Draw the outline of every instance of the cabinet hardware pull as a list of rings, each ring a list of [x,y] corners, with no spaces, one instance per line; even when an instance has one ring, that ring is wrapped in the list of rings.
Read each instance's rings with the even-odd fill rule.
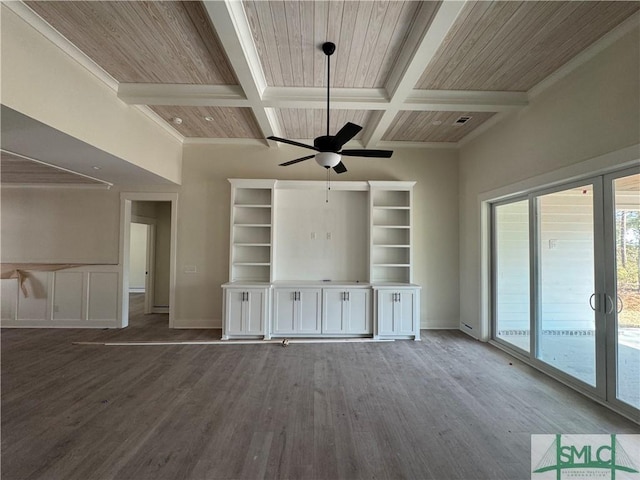
[[[350,292],[345,292],[347,302],[348,301],[350,301]]]

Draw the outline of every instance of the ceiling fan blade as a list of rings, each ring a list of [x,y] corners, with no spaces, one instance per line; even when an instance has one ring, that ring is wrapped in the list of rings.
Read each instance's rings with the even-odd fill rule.
[[[338,150],[362,130],[362,127],[351,122],[347,122],[335,136],[333,141],[335,150]]]
[[[387,150],[376,150],[354,149],[350,149],[348,150],[344,150],[338,153],[344,156],[374,157],[375,158],[389,158],[393,155],[393,151]]]
[[[319,151],[316,147],[308,145],[302,143],[287,139],[273,136],[268,136],[267,139],[276,141],[300,147],[314,150]]]
[[[333,167],[334,171],[338,174],[339,174],[343,173],[347,171],[347,169],[343,162],[339,162],[336,166]]]
[[[286,162],[278,165],[280,166],[287,166],[301,162],[315,157],[315,155],[311,155],[307,156],[299,158]]]

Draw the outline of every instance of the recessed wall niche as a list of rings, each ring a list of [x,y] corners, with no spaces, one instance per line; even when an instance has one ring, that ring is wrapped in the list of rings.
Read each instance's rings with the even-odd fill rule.
[[[333,190],[328,192],[328,203],[326,189],[281,189],[276,191],[276,213],[275,236],[277,243],[275,250],[275,280],[324,281],[322,280],[364,282],[368,282],[368,252],[369,208],[367,191],[355,191]]]

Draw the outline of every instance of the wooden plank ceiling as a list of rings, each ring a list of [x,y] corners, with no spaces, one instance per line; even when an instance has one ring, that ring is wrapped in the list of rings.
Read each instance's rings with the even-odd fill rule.
[[[611,1],[607,2],[553,1],[544,2],[528,1],[478,1],[466,5],[436,54],[416,84],[417,89],[427,89],[499,91],[527,91],[639,9],[640,2]]]
[[[432,142],[455,144],[497,114],[526,106],[526,94],[515,102],[510,92],[526,92],[639,10],[640,1],[469,1],[465,3],[432,1],[279,1],[245,0],[241,2],[116,1],[27,1],[29,7],[123,86],[131,85],[154,92],[124,101],[148,106],[185,138],[234,139],[262,139],[271,134],[297,139],[309,139],[325,134],[326,58],[319,48],[325,40],[337,43],[336,53],[331,57],[332,108],[331,133],[335,133],[347,120],[365,127],[356,139],[371,149],[381,140],[392,146],[407,142],[424,144]],[[464,95],[449,102],[420,99],[441,91],[459,91]],[[472,118],[462,126],[452,125],[461,114]],[[232,87],[216,95],[215,86]],[[171,123],[178,116],[183,123]],[[464,102],[472,94],[474,102]]]
[[[102,185],[102,182],[64,170],[57,168],[38,162],[29,160],[1,150],[0,155],[0,180],[2,184],[39,184],[94,185]]]

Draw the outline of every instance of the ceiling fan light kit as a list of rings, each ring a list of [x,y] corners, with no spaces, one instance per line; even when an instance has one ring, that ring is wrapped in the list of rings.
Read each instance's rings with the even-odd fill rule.
[[[321,152],[317,154],[316,153],[315,158],[316,162],[321,166],[325,168],[331,168],[335,167],[340,163],[341,159],[341,155],[333,152]]]
[[[322,46],[322,51],[327,57],[327,131],[325,135],[314,138],[313,146],[287,139],[273,136],[267,137],[268,139],[316,151],[317,153],[281,163],[280,166],[289,166],[315,157],[317,163],[327,169],[333,168],[335,172],[339,174],[348,171],[342,160],[342,156],[354,156],[376,158],[390,158],[394,151],[387,150],[350,149],[342,151],[342,147],[362,130],[361,126],[348,122],[343,126],[337,134],[332,136],[329,131],[330,121],[330,57],[335,51],[336,45],[331,42],[325,42]]]

